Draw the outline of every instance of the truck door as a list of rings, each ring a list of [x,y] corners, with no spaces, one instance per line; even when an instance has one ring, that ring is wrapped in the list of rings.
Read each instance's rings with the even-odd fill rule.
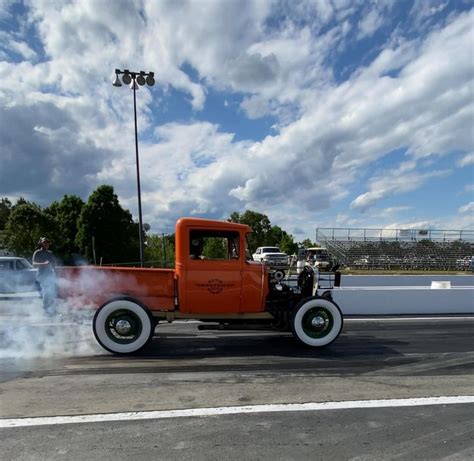
[[[242,259],[240,255],[240,232],[232,231],[208,230],[191,229],[189,233],[189,257],[186,274],[185,292],[181,294],[181,305],[183,311],[191,313],[240,313],[241,303],[242,279]]]

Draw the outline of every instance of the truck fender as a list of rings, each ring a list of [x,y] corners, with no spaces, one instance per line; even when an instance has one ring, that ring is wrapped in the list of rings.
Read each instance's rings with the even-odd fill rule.
[[[332,294],[331,290],[325,290],[320,296],[329,300],[333,301]]]

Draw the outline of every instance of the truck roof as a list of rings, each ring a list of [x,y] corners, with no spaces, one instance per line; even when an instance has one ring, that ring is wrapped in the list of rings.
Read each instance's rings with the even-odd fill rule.
[[[176,224],[176,229],[177,229],[183,226],[186,227],[202,227],[208,229],[235,230],[241,230],[245,232],[252,232],[252,229],[248,225],[230,222],[224,221],[213,220],[201,218],[182,217],[178,220]]]

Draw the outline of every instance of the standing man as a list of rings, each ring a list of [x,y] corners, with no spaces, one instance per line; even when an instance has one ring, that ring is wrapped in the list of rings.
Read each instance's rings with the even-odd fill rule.
[[[41,287],[43,304],[43,308],[46,315],[51,316],[56,315],[56,308],[55,304],[56,300],[56,287],[55,264],[55,258],[52,251],[49,250],[50,242],[46,237],[41,237],[38,243],[37,249],[34,253],[32,258],[33,266],[38,269],[37,279]]]

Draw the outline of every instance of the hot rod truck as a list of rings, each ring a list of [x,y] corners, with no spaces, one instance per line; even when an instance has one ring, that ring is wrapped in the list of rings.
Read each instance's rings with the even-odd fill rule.
[[[158,321],[171,322],[176,319],[196,319],[200,321],[218,323],[223,328],[243,328],[250,325],[264,325],[272,328],[291,331],[296,339],[307,346],[322,347],[334,341],[342,331],[343,321],[340,309],[333,301],[329,290],[319,296],[312,268],[305,266],[293,286],[281,279],[275,279],[264,263],[253,261],[246,239],[252,228],[242,224],[193,218],[181,218],[176,225],[176,258],[175,269],[134,268],[86,266],[59,268],[59,296],[80,307],[96,309],[93,319],[93,330],[95,337],[102,347],[115,354],[131,354],[143,348],[152,340]],[[210,245],[215,249],[213,258],[203,256],[202,249]]]

